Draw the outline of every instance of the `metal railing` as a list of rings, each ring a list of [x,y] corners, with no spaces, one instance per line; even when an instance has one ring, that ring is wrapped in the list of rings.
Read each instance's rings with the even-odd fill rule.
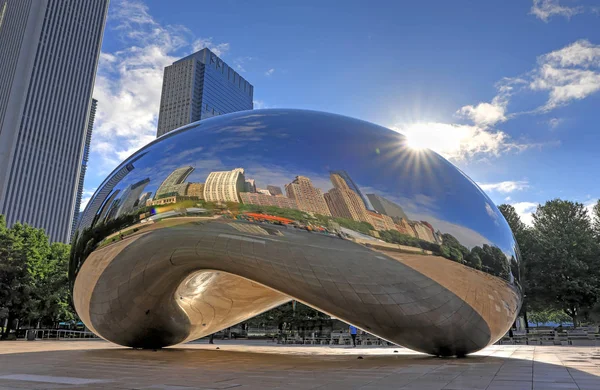
[[[72,339],[98,339],[99,337],[92,332],[88,331],[84,331],[63,329],[29,329],[27,331],[26,338],[31,340],[32,339],[42,339],[40,340],[49,339],[59,340]],[[30,336],[33,332],[34,337]]]

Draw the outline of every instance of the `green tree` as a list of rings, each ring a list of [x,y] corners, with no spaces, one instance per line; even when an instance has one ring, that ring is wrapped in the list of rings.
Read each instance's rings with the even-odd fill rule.
[[[599,290],[600,276],[598,243],[595,236],[590,219],[583,204],[557,199],[546,202],[543,206],[539,206],[533,216],[536,240],[538,244],[535,250],[539,254],[527,262],[529,267],[528,274],[536,274],[536,278],[529,278],[528,287],[537,298],[544,301],[549,307],[562,310],[572,318],[574,326],[578,326],[581,313],[591,307],[596,303]]]
[[[529,313],[529,320],[536,324],[536,326],[546,323],[550,321],[550,311],[548,310],[545,310],[541,311],[534,311]]]
[[[592,222],[593,226],[597,239],[599,239],[600,241],[600,200],[598,200],[592,209]]]
[[[520,254],[518,265],[515,258],[511,258],[511,272],[523,289],[524,297],[521,313],[524,317],[527,327],[528,325],[528,310],[531,308],[540,310],[547,306],[544,301],[544,297],[536,295],[538,291],[530,290],[528,281],[530,278],[534,279],[540,275],[530,272],[531,267],[539,263],[537,260],[539,254],[537,250],[538,246],[533,229],[522,222],[514,207],[505,203],[497,207],[502,213],[513,233],[518,246],[517,253]]]
[[[38,229],[18,223],[7,229],[4,216],[0,216],[0,319],[8,319],[2,338],[6,338],[17,322],[21,324],[27,322],[35,325],[41,323],[49,325],[61,320],[74,318],[74,314],[70,309],[68,302],[69,296],[67,273],[69,246],[58,243],[50,244],[47,236],[42,229]]]

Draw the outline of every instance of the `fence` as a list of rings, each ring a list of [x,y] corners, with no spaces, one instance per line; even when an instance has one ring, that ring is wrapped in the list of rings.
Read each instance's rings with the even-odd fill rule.
[[[38,339],[51,339],[55,340],[68,339],[99,339],[99,337],[93,333],[89,331],[83,331],[63,329],[28,329],[24,331],[23,337],[25,337],[29,340]]]

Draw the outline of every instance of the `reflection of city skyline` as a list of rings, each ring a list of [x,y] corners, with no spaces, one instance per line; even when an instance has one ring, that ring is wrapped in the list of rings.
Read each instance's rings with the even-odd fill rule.
[[[131,185],[122,190],[117,200],[117,191],[113,194],[98,220],[104,220],[108,216],[121,215],[125,212],[131,212],[144,206],[149,207],[173,204],[183,200],[199,200],[218,203],[232,202],[265,207],[272,206],[281,208],[298,210],[314,215],[352,220],[359,223],[364,222],[372,226],[372,235],[379,239],[379,231],[391,230],[409,236],[432,243],[441,244],[441,232],[435,229],[432,224],[426,221],[409,219],[401,206],[383,196],[372,193],[365,194],[345,170],[331,170],[329,179],[333,187],[326,192],[315,186],[310,177],[298,175],[283,187],[269,183],[263,188],[241,168],[222,171],[211,171],[203,182],[186,181],[196,169],[188,165],[173,169],[160,184],[152,196],[152,191],[145,191],[149,183],[145,180]]]

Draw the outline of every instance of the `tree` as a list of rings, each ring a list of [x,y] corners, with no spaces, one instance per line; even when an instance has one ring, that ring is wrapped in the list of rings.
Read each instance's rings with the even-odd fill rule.
[[[593,226],[597,239],[600,239],[600,200],[598,200],[592,209],[592,222]]]
[[[4,217],[0,215],[0,319],[6,318],[8,321],[2,337],[6,338],[17,322],[21,324],[25,322],[35,323],[53,324],[58,321],[74,318],[74,314],[71,310],[69,304],[69,294],[67,274],[69,250],[69,246],[61,243],[50,244],[47,236],[42,229],[38,229],[18,223],[7,229]]]
[[[559,199],[554,199],[539,207],[533,216],[537,256],[527,262],[529,275],[537,275],[528,279],[528,289],[539,299],[544,301],[548,307],[562,310],[572,318],[574,326],[578,326],[580,313],[595,305],[599,291],[600,274],[598,254],[598,245],[590,219],[583,204]]]
[[[542,298],[537,297],[535,291],[531,291],[528,286],[528,279],[538,276],[536,273],[529,273],[532,264],[535,264],[538,254],[536,250],[537,246],[533,232],[533,229],[524,224],[513,206],[504,204],[497,207],[500,210],[512,231],[518,246],[515,250],[517,255],[520,254],[518,264],[516,258],[512,257],[510,264],[511,272],[521,286],[523,290],[524,297],[521,309],[521,313],[525,319],[526,327],[528,327],[528,314],[527,312],[530,307],[537,308],[543,308]]]

